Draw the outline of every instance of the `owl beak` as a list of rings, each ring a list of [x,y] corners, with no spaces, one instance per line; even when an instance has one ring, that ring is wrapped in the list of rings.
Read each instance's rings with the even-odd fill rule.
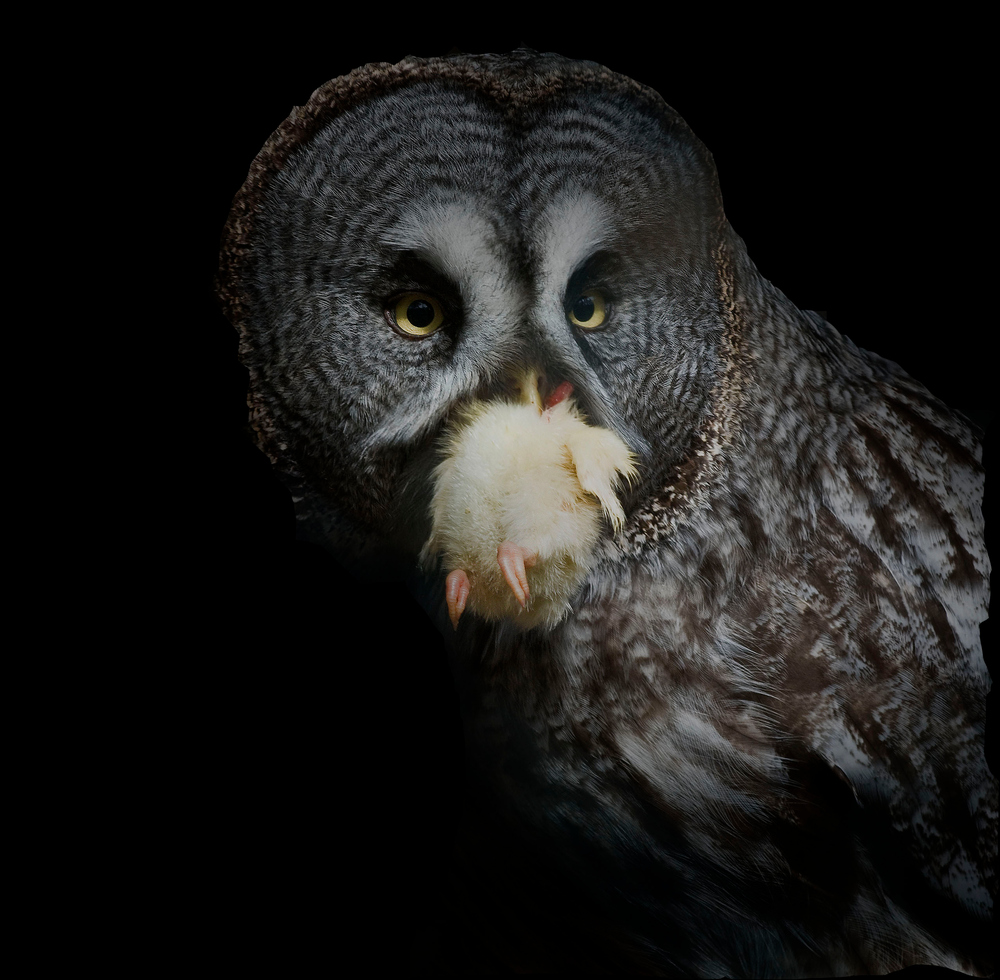
[[[542,393],[539,385],[544,382],[544,377],[536,368],[528,368],[514,379],[513,386],[522,404],[531,405],[540,415],[544,410]]]
[[[540,415],[547,409],[566,399],[574,391],[571,382],[564,381],[550,389],[545,375],[536,368],[528,368],[515,378],[513,386],[519,397],[521,403],[535,408]]]

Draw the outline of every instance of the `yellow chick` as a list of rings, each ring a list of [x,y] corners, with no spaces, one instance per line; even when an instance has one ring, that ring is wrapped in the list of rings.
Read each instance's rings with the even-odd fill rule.
[[[615,491],[621,481],[634,479],[636,470],[630,450],[615,432],[587,424],[571,398],[572,385],[565,381],[542,403],[536,372],[527,372],[520,382],[520,402],[476,401],[466,407],[447,431],[443,443],[445,458],[435,471],[431,534],[422,552],[425,560],[440,552],[449,571],[446,581],[446,602],[454,628],[467,607],[486,619],[510,618],[526,629],[539,624],[555,626],[569,608],[569,601],[592,566],[603,514],[617,533],[624,523],[624,513]]]

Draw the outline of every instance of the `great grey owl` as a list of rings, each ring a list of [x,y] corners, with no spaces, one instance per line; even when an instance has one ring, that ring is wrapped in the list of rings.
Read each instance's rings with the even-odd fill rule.
[[[225,230],[218,293],[240,336],[256,438],[291,489],[300,530],[364,577],[406,577],[439,627],[455,673],[474,793],[489,816],[489,847],[466,861],[483,902],[476,926],[531,936],[520,945],[506,934],[507,964],[524,973],[566,968],[676,976],[792,977],[884,973],[918,963],[989,974],[998,788],[983,756],[987,674],[978,637],[989,599],[976,431],[894,364],[856,347],[816,314],[801,311],[759,274],[724,215],[712,156],[657,93],[595,64],[524,50],[504,56],[460,56],[367,66],[323,86],[277,130],[253,163]]]

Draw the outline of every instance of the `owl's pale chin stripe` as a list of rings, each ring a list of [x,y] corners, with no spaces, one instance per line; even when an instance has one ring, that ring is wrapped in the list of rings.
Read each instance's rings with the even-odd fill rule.
[[[441,387],[426,392],[412,393],[361,442],[362,456],[386,449],[393,449],[421,443],[432,433],[439,428],[456,401],[468,400],[476,386],[456,386],[459,390]]]

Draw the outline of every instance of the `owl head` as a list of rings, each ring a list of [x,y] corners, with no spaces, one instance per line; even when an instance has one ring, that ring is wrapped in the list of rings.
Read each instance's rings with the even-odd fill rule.
[[[388,548],[415,555],[428,532],[428,481],[442,429],[468,401],[505,398],[514,380],[533,370],[550,389],[570,383],[579,409],[590,422],[616,432],[632,451],[640,472],[624,505],[690,466],[733,398],[741,289],[756,288],[752,267],[725,218],[712,157],[679,116],[654,91],[597,65],[524,50],[503,56],[460,56],[367,66],[322,86],[278,128],[257,157],[233,205],[225,231],[218,290],[228,315],[241,333],[240,357],[249,371],[253,425],[260,444],[291,483],[301,516],[325,542],[352,554]]]

